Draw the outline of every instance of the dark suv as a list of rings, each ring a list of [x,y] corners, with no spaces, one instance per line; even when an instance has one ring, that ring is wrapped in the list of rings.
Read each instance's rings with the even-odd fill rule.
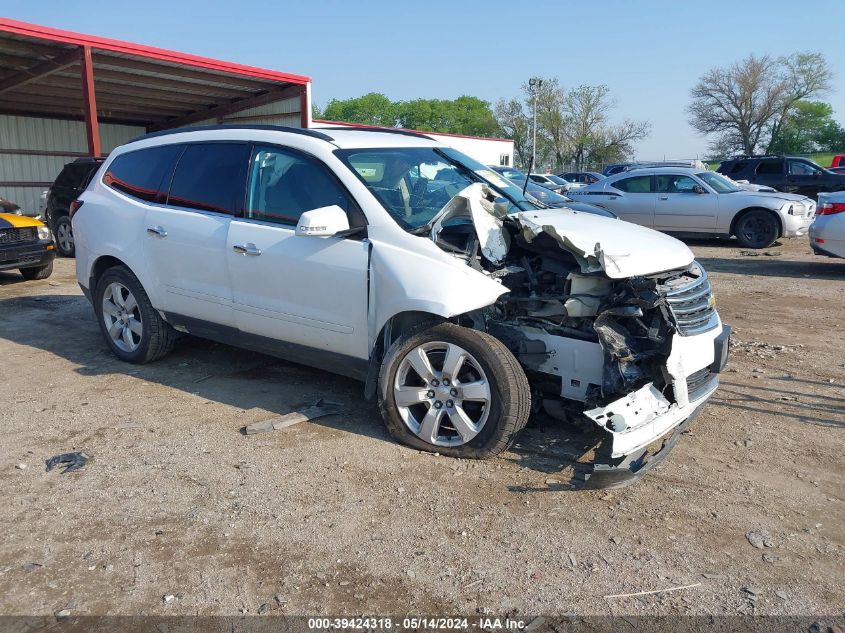
[[[821,167],[807,158],[783,156],[739,156],[722,162],[716,171],[736,180],[746,180],[755,184],[770,186],[782,192],[801,194],[815,199],[820,191],[845,191],[845,174],[838,174]]]
[[[67,257],[74,257],[75,250],[71,224],[69,214],[70,205],[85,189],[93,175],[105,159],[89,157],[78,159],[65,165],[48,192],[46,209],[45,213],[47,222],[55,238],[56,247],[60,255]]]

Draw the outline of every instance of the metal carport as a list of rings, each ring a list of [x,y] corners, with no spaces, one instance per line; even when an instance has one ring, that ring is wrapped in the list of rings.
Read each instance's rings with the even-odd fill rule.
[[[243,121],[286,124],[308,127],[310,112],[310,77],[270,70],[0,18],[0,195],[21,202],[21,196],[8,195],[10,190],[31,189],[24,201],[37,189],[48,186],[64,162],[81,155],[100,155],[142,132],[195,124]]]

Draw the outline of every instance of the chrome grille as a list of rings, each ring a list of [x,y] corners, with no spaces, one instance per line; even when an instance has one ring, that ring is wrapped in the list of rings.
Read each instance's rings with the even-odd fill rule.
[[[37,227],[27,227],[25,228],[12,228],[0,229],[0,244],[6,245],[24,242],[37,241]]]
[[[708,331],[717,327],[717,319],[712,297],[712,290],[704,269],[695,264],[689,274],[698,274],[697,278],[684,285],[676,285],[666,292],[666,300],[680,334],[685,336],[689,336]]]

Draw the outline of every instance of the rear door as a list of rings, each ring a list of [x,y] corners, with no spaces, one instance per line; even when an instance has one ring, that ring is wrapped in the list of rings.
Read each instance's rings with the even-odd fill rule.
[[[656,195],[653,190],[653,178],[649,175],[640,175],[627,177],[608,184],[604,189],[608,194],[608,198],[600,200],[591,196],[585,197],[584,201],[598,204],[614,212],[623,220],[649,227],[653,227]]]
[[[711,192],[691,176],[683,174],[659,174],[654,177],[657,197],[654,215],[654,229],[670,232],[711,232],[716,228],[717,194]]]
[[[219,325],[234,326],[231,289],[226,258],[226,243],[231,219],[243,206],[246,176],[250,145],[244,143],[210,142],[185,145],[176,164],[165,205],[150,207],[146,216],[145,253],[156,283],[161,290],[161,310]]]
[[[753,183],[772,187],[780,191],[786,191],[785,159],[779,158],[771,158],[769,159],[761,159],[754,170],[754,176],[748,179]]]
[[[241,331],[287,343],[290,356],[308,352],[311,364],[321,364],[313,360],[320,351],[331,357],[368,358],[367,324],[369,242],[361,237],[323,237],[295,235],[296,223],[305,211],[336,204],[348,212],[351,226],[363,226],[363,217],[351,197],[323,163],[310,156],[292,149],[275,146],[255,146],[250,163],[245,211],[231,222],[226,249],[226,257],[232,285],[236,325]]]

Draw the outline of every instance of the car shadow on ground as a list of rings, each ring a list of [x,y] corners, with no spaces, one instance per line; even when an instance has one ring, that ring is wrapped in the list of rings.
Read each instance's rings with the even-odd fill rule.
[[[821,389],[829,390],[831,395],[802,391],[798,391],[799,383],[811,382],[786,377],[769,379],[768,383],[775,386],[767,386],[751,384],[742,384],[723,379],[713,400],[715,404],[743,412],[755,412],[794,420],[802,423],[828,427],[845,429],[845,398],[843,398],[841,385],[812,381]],[[773,400],[777,403],[776,407],[771,407]]]
[[[182,338],[172,353],[162,360],[145,365],[132,365],[118,360],[108,348],[97,326],[91,305],[82,295],[27,295],[0,300],[0,336],[16,343],[45,351],[67,360],[75,366],[74,371],[81,376],[125,375],[182,391],[239,409],[237,432],[246,424],[293,412],[322,398],[342,404],[341,414],[314,420],[315,424],[365,435],[380,440],[391,441],[381,421],[377,406],[364,400],[362,382],[261,354],[189,336]]]
[[[162,360],[145,365],[127,364],[114,357],[102,337],[89,302],[81,295],[39,294],[0,300],[0,336],[17,344],[48,352],[72,363],[80,377],[124,375],[193,394],[206,400],[228,405],[241,411],[233,411],[233,433],[242,433],[245,424],[261,421],[293,412],[322,398],[342,404],[341,414],[315,419],[309,423],[342,432],[351,432],[381,441],[394,442],[387,432],[376,403],[364,400],[362,382],[273,357],[189,336],[180,340],[172,353]],[[580,460],[593,448],[600,436],[585,425],[572,433],[564,423],[535,415],[512,449],[499,458],[537,472],[557,474],[553,488],[559,490],[576,486]]]

